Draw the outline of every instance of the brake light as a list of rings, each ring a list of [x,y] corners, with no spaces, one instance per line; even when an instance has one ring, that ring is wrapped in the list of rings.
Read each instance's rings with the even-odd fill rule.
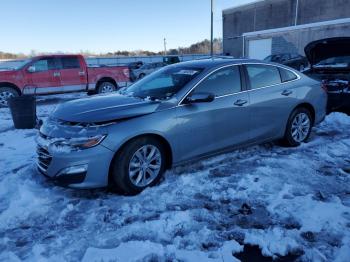
[[[123,69],[123,73],[128,79],[130,77],[129,73],[129,69]]]
[[[322,89],[326,92],[328,92],[327,83],[324,81],[322,81],[321,85]]]

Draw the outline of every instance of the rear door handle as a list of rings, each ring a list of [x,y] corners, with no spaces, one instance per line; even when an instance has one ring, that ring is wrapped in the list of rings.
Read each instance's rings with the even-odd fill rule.
[[[246,104],[248,102],[245,100],[240,99],[238,100],[235,102],[234,101],[234,105],[238,106],[242,106]]]
[[[292,91],[290,90],[284,90],[281,94],[285,96],[288,96],[292,94]]]
[[[59,77],[60,76],[60,72],[54,72],[53,75],[55,77]]]

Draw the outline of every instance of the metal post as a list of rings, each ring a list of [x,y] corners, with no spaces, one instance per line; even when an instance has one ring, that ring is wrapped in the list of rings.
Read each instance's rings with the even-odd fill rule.
[[[296,4],[295,15],[295,21],[294,25],[297,26],[298,14],[299,4],[299,0],[296,0]]]
[[[245,37],[243,34],[242,38],[243,42],[242,47],[243,45],[243,51],[242,49],[243,53],[242,51],[243,57],[244,59],[245,57]]]
[[[167,43],[166,42],[166,38],[164,38],[164,57],[167,53],[166,45]]]
[[[211,0],[211,46],[210,55],[213,56],[213,0]]]

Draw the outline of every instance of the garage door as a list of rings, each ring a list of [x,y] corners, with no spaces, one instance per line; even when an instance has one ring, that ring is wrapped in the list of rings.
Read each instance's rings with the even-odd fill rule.
[[[270,39],[250,40],[248,42],[248,57],[252,59],[263,59],[268,56],[271,55],[272,41],[271,37]]]

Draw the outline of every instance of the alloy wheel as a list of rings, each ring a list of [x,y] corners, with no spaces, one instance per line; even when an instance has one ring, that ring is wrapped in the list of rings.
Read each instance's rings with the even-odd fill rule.
[[[4,92],[0,92],[0,105],[6,107],[8,106],[8,102],[7,100],[12,97],[14,97],[16,96],[12,93],[8,91],[2,91]]]
[[[135,186],[140,187],[144,187],[152,183],[156,179],[159,174],[161,168],[162,160],[161,152],[156,146],[152,145],[144,145],[135,152],[131,158],[129,165],[129,177],[131,181]]]
[[[299,143],[304,141],[307,137],[309,133],[311,126],[311,122],[309,116],[305,113],[301,112],[296,115],[295,116],[292,122],[291,131],[292,138],[297,142]]]
[[[102,85],[100,90],[102,90],[99,92],[104,93],[109,93],[114,91],[115,89],[114,85],[110,83],[106,83]]]

